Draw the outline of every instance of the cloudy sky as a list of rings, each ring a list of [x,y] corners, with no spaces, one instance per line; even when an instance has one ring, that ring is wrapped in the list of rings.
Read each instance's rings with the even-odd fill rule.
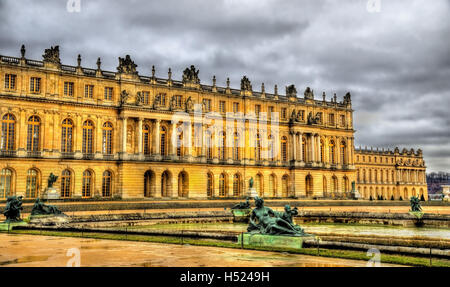
[[[96,57],[101,57],[104,69],[115,71],[118,56],[130,54],[137,64],[140,74],[149,75],[152,65],[156,65],[156,76],[167,77],[167,68],[172,67],[173,79],[181,79],[182,69],[192,64],[199,68],[202,83],[210,84],[212,76],[216,75],[218,84],[225,86],[226,77],[230,77],[232,87],[238,88],[243,74],[249,77],[256,91],[264,81],[267,92],[273,92],[273,85],[278,84],[280,88],[292,83],[302,92],[306,86],[311,86],[318,97],[324,90],[329,98],[336,92],[340,100],[347,90],[352,93],[356,134],[356,145],[392,148],[396,146],[423,150],[429,171],[450,171],[450,0],[419,1],[371,0],[375,4],[367,6],[368,0],[331,1],[220,0],[186,0],[142,1],[80,0],[80,12],[68,12],[66,0],[0,0],[0,54],[18,57],[21,43],[27,46],[27,58],[40,59],[44,49],[59,44],[63,64],[76,65],[77,53],[83,56],[83,66],[95,68]]]

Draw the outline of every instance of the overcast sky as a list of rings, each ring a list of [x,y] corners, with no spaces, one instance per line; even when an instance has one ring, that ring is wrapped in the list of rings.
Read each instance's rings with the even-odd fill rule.
[[[239,88],[242,76],[247,75],[252,82],[254,90],[260,90],[261,82],[265,83],[266,91],[273,92],[273,84],[278,84],[281,93],[287,84],[295,84],[301,96],[306,86],[312,86],[318,99],[324,90],[328,99],[336,92],[340,101],[347,90],[352,92],[356,145],[392,148],[396,146],[423,150],[428,171],[450,171],[450,0],[416,1],[381,0],[379,13],[376,4],[367,9],[367,0],[327,1],[216,0],[112,1],[80,0],[82,11],[70,13],[67,9],[67,0],[0,0],[0,55],[18,56],[21,43],[27,46],[27,58],[40,59],[44,49],[59,44],[63,64],[76,65],[76,55],[82,54],[82,66],[94,68],[97,57],[101,57],[103,69],[114,71],[118,64],[117,57],[130,54],[137,64],[140,74],[149,75],[152,65],[156,66],[156,76],[166,78],[168,67],[172,68],[174,79],[181,80],[182,70],[192,64],[199,68],[201,83],[210,84],[212,76],[216,75],[218,85],[225,86],[226,78],[230,77],[232,87]]]

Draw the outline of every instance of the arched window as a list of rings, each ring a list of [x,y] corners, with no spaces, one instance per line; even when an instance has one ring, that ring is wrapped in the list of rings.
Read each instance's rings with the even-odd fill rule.
[[[151,170],[149,170],[145,172],[144,177],[144,197],[151,197],[155,196],[156,186],[155,173]]]
[[[366,170],[363,170],[363,181],[365,184],[366,180]]]
[[[225,132],[221,132],[219,135],[219,140],[220,140],[218,149],[219,157],[220,160],[225,160],[226,158],[226,134]]]
[[[67,198],[71,197],[72,183],[72,175],[70,171],[66,169],[62,172],[61,181],[61,197],[63,198]]]
[[[207,173],[207,197],[213,197],[214,193],[214,182],[213,175],[211,173]]]
[[[163,197],[167,197],[170,195],[171,189],[171,175],[168,170],[164,171],[161,177],[161,196]]]
[[[326,197],[328,196],[327,183],[327,179],[324,175],[323,178],[323,196]]]
[[[102,146],[103,154],[109,155],[112,154],[113,136],[113,125],[109,122],[107,122],[103,124],[103,133]]]
[[[143,144],[143,151],[145,155],[149,155],[151,150],[151,138],[150,129],[149,125],[145,124],[143,127],[143,138],[142,136]]]
[[[112,193],[112,174],[110,171],[106,170],[103,174],[102,185],[102,196],[105,197],[111,197]]]
[[[338,191],[338,180],[336,176],[334,176],[332,177],[333,189],[333,193],[338,193],[339,189]]]
[[[184,171],[183,171],[179,173],[178,178],[178,197],[188,197],[189,193],[189,187],[188,174]]]
[[[88,120],[83,123],[83,129],[82,148],[82,152],[85,154],[91,154],[93,153],[94,125],[92,121]]]
[[[219,178],[219,196],[221,197],[225,197],[226,195],[226,177],[224,173],[222,173]]]
[[[233,160],[238,161],[236,160],[240,160],[240,146],[239,148],[240,142],[240,138],[238,133],[234,133],[233,144]]]
[[[329,155],[331,164],[335,164],[336,163],[335,152],[336,154],[335,149],[335,145],[333,140],[331,140],[329,144]]]
[[[206,153],[207,159],[211,160],[213,157],[213,141],[211,132],[207,131],[206,134]]]
[[[7,197],[12,195],[12,182],[13,174],[11,170],[9,169],[2,169],[0,173],[0,198],[7,198]]]
[[[233,196],[237,196],[235,197],[241,196],[241,178],[239,174],[235,174],[233,177]]]
[[[255,160],[257,161],[261,161],[261,138],[259,132],[256,136],[255,151]]]
[[[345,177],[343,178],[342,187],[342,191],[344,192],[348,192],[350,190],[349,185],[349,181],[347,177]]]
[[[35,116],[31,116],[28,120],[27,139],[27,151],[29,151],[34,152],[39,151],[40,131],[40,121],[39,117]]]
[[[346,147],[346,143],[343,141],[342,140],[340,147],[340,158],[341,164],[347,165],[345,164],[347,164]]]
[[[160,153],[162,156],[166,156],[167,154],[168,149],[167,148],[167,131],[165,127],[161,127],[160,132]]]
[[[35,169],[31,169],[27,171],[26,191],[26,198],[35,198],[38,196],[39,182],[38,173]]]
[[[73,123],[71,119],[65,119],[62,123],[61,145],[61,151],[64,153],[68,153],[73,152]]]
[[[288,160],[287,147],[287,140],[286,136],[283,136],[281,139],[281,151],[282,161],[286,161]]]
[[[93,180],[93,176],[91,171],[87,170],[86,169],[83,173],[82,192],[82,197],[84,198],[88,198],[92,196]]]
[[[6,151],[11,151],[15,150],[15,125],[16,121],[15,117],[11,114],[7,114],[2,117],[2,122],[1,139],[0,146],[1,150]]]

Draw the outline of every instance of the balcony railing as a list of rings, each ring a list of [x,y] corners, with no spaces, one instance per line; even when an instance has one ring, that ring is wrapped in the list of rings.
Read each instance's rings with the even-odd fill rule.
[[[61,154],[61,158],[66,159],[73,159],[74,157],[74,152],[62,152]]]
[[[92,153],[84,153],[83,155],[83,159],[88,159],[86,160],[94,159],[94,154]]]
[[[103,154],[103,159],[106,160],[113,160],[114,159],[114,155],[112,154]]]
[[[28,157],[32,157],[37,158],[42,157],[41,151],[27,151],[27,155]]]
[[[16,155],[16,150],[0,150],[0,156],[3,157],[15,157]]]

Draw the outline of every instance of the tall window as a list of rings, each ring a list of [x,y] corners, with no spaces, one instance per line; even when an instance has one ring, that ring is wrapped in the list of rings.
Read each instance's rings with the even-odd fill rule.
[[[206,133],[206,146],[207,150],[206,153],[207,159],[212,159],[213,157],[213,153],[212,136],[211,134],[208,130]]]
[[[12,195],[12,171],[9,169],[2,169],[0,173],[0,198],[7,198],[7,197]]]
[[[149,125],[145,124],[143,127],[143,151],[145,155],[149,155],[151,150],[151,140],[150,129]]]
[[[221,197],[225,197],[226,195],[226,178],[224,173],[222,173],[219,178],[219,196]]]
[[[241,179],[239,174],[235,174],[233,177],[233,196],[240,196],[241,194]]]
[[[160,154],[164,156],[167,155],[167,131],[165,127],[161,127],[160,132]]]
[[[335,161],[335,145],[333,140],[331,140],[329,144],[329,152],[330,162],[333,164],[337,163]]]
[[[211,111],[211,99],[203,99],[203,106],[204,112],[208,112]]]
[[[233,105],[233,113],[238,113],[239,111],[239,103],[238,102],[234,102]]]
[[[38,173],[35,169],[31,169],[27,172],[26,191],[26,198],[34,198],[38,196]]]
[[[68,153],[73,151],[73,124],[72,120],[68,119],[65,119],[62,124],[62,130],[61,143],[62,141],[61,147],[61,151],[64,153]]]
[[[274,139],[272,135],[271,134],[268,138],[268,144],[269,158],[271,161],[275,161],[275,144]]]
[[[346,124],[345,115],[340,115],[340,125],[343,127],[345,127]]]
[[[64,82],[64,96],[68,96],[73,97],[74,95],[74,83],[72,82]]]
[[[31,116],[28,120],[27,137],[27,151],[38,151],[39,149],[40,128],[40,121],[39,117],[35,116]]]
[[[174,96],[175,100],[175,106],[179,108],[183,107],[182,106],[183,101],[181,100],[183,99],[181,95],[176,95]]]
[[[333,114],[329,114],[329,125],[330,125],[334,126],[335,124],[335,115]]]
[[[105,87],[104,92],[104,100],[112,101],[113,95],[113,88],[111,87]]]
[[[303,136],[302,138],[302,158],[304,162],[308,162],[307,155],[306,144],[306,140]]]
[[[287,149],[287,139],[284,135],[281,140],[281,149],[282,161],[286,161],[288,160]]]
[[[83,131],[82,148],[82,152],[85,154],[92,154],[93,152],[93,140],[94,124],[89,120],[88,120],[83,123]]]
[[[324,162],[325,160],[325,149],[324,142],[321,138],[320,143],[320,162]]]
[[[62,172],[61,181],[61,197],[64,198],[68,198],[71,196],[72,182],[72,175],[70,171],[69,170],[65,170]]]
[[[181,127],[179,127],[177,133],[177,138],[176,155],[179,157],[183,156],[183,132]]]
[[[213,182],[214,184],[213,175],[210,173],[208,173],[207,176],[207,197],[212,197],[213,195]]]
[[[7,114],[2,117],[2,122],[1,139],[0,146],[1,150],[8,151],[16,150],[15,149],[15,125],[16,121],[15,117],[11,114]]]
[[[219,104],[219,109],[220,113],[224,113],[226,112],[225,101],[220,101]]]
[[[31,77],[30,80],[30,92],[35,93],[39,93],[40,91],[41,82],[41,78],[35,77]]]
[[[347,164],[346,148],[346,144],[343,140],[341,143],[340,150],[341,160],[341,164]]]
[[[256,137],[255,154],[255,160],[257,161],[261,161],[261,139],[260,134],[257,134]]]
[[[82,192],[82,196],[83,198],[87,198],[91,197],[92,193],[93,181],[93,176],[91,171],[87,170],[86,169],[83,173]]]
[[[110,122],[106,122],[103,126],[103,134],[102,147],[103,153],[108,155],[112,154],[112,148],[113,140],[112,142],[113,131],[113,127],[111,123]]]
[[[16,88],[16,75],[12,74],[5,74],[5,89],[10,90],[15,90]]]
[[[281,118],[282,120],[286,120],[287,118],[287,108],[282,108],[281,111]]]
[[[143,103],[144,105],[148,105],[150,102],[150,93],[147,91],[143,91],[142,93],[143,99]]]
[[[219,155],[219,159],[221,160],[225,160],[226,158],[226,133],[221,131],[219,140],[220,140],[218,149]]]
[[[88,98],[92,99],[93,97],[94,86],[92,85],[85,85],[85,98]]]
[[[255,113],[258,118],[261,111],[261,105],[257,104],[256,106],[255,104]]]
[[[240,160],[240,146],[239,148],[240,143],[239,138],[240,140],[239,135],[238,133],[234,133],[233,144],[233,160]]]
[[[102,188],[102,196],[105,197],[110,197],[112,193],[112,174],[110,171],[106,171],[103,173]]]

